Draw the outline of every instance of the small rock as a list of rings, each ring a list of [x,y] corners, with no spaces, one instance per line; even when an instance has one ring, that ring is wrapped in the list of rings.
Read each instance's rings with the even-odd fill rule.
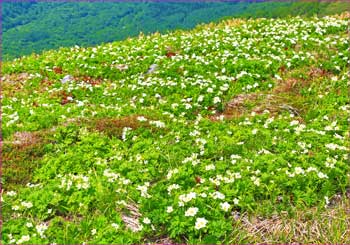
[[[73,80],[73,76],[69,75],[67,75],[61,79],[61,83],[64,84]]]
[[[155,72],[157,70],[158,66],[157,64],[152,64],[146,73],[146,74],[150,74]]]
[[[119,71],[123,71],[128,69],[129,68],[128,65],[124,64],[115,64],[117,65],[113,65],[110,67],[118,69]]]
[[[235,220],[239,220],[241,216],[240,212],[236,211],[234,211],[231,213],[233,217]]]

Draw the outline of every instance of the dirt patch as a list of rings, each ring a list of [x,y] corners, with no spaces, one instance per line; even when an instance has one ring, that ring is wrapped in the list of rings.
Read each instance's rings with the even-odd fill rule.
[[[286,111],[297,116],[301,116],[301,115],[305,110],[305,106],[303,102],[304,101],[303,97],[299,96],[290,96],[290,94],[288,94],[284,93],[279,95],[269,94],[264,95],[264,98],[256,104],[252,110],[252,112],[254,112],[257,114],[261,114],[267,111],[271,114],[275,115],[282,112],[282,111]]]
[[[307,72],[297,70],[287,71],[286,67],[281,67],[280,72],[284,74],[284,78],[281,80],[276,80],[276,84],[275,88],[268,92],[253,93],[247,94],[238,94],[224,106],[224,111],[208,117],[211,121],[216,121],[222,118],[230,119],[233,118],[238,118],[242,116],[250,114],[253,112],[257,114],[261,114],[265,112],[268,112],[273,115],[286,111],[301,118],[302,114],[306,112],[307,106],[305,103],[306,99],[301,95],[301,90],[309,86],[318,79],[329,78],[333,75],[326,70],[315,67],[308,68]],[[303,77],[299,78],[292,77],[299,73],[307,74],[307,78]]]
[[[15,134],[14,132],[12,143],[13,145],[18,146],[19,150],[21,148],[29,147],[27,146],[35,145],[41,142],[41,137],[37,134],[39,133],[31,132],[16,132]]]
[[[246,104],[248,102],[258,101],[259,94],[239,94],[236,96],[230,101],[226,104],[223,112],[222,113],[218,113],[215,115],[209,117],[213,121],[219,120],[222,116],[227,119],[236,118],[237,118],[247,113],[248,113],[249,110]]]
[[[16,132],[13,136],[11,141],[7,141],[3,142],[2,149],[2,160],[3,182],[3,188],[6,190],[10,190],[15,189],[19,186],[23,186],[31,181],[33,171],[38,167],[40,163],[40,159],[46,154],[45,145],[50,142],[45,136],[35,132]]]
[[[74,97],[72,93],[69,93],[65,91],[56,91],[52,93],[49,96],[50,99],[54,99],[58,101],[61,105],[64,105],[69,103],[73,103],[74,101]]]
[[[14,84],[18,82],[25,81],[29,79],[30,79],[30,74],[26,73],[14,73],[12,74],[6,74],[1,77],[1,79],[3,83],[3,85],[8,83],[9,84]]]
[[[301,82],[305,81],[293,78],[290,78],[283,81],[279,82],[273,91],[275,93],[282,93],[291,92],[295,93],[299,91]]]
[[[82,81],[89,84],[93,86],[99,85],[103,83],[103,79],[101,78],[96,78],[89,76],[77,76],[79,77],[74,77],[74,80],[78,82],[81,82]]]
[[[350,12],[346,12],[348,11],[344,12],[339,15],[338,16],[339,19],[346,19],[346,20],[350,19]]]
[[[93,129],[106,134],[111,137],[114,136],[121,137],[124,128],[127,128],[136,129],[142,126],[146,127],[150,127],[149,126],[148,124],[144,124],[138,120],[138,116],[134,115],[135,116],[129,116],[118,118],[107,118],[97,119],[91,122],[91,129]]]
[[[301,78],[287,77],[282,80],[279,80],[275,83],[277,83],[276,87],[273,89],[272,93],[276,94],[283,93],[287,93],[300,94],[300,90],[307,87],[317,79],[321,78],[330,77],[332,74],[322,69],[314,67],[311,67],[307,73],[307,78]],[[285,71],[283,66],[282,68],[281,66],[280,70]]]
[[[278,95],[274,94],[260,93],[244,94],[240,94],[236,96],[230,101],[226,104],[222,113],[218,113],[214,115],[209,117],[211,121],[216,121],[223,117],[226,119],[238,118],[242,116],[250,114],[253,112],[257,114],[262,114],[266,112],[270,113],[271,115],[275,115],[283,111],[287,111],[292,114],[299,116],[305,111],[305,106],[303,102],[304,100],[302,96],[295,95],[291,96],[290,94],[281,92]]]
[[[9,97],[13,96],[17,93],[23,90],[24,88],[25,83],[31,78],[31,75],[27,73],[16,73],[14,74],[6,74],[1,77],[1,86],[2,94],[7,97]]]

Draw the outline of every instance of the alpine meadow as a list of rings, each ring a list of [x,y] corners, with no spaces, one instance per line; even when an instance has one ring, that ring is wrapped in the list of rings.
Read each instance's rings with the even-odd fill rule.
[[[220,21],[199,25],[189,30],[173,30],[166,33],[151,33],[90,47],[77,46],[63,47],[2,62],[1,66],[2,176],[1,180],[2,230],[1,244],[87,244],[184,243],[188,244],[297,243],[350,243],[350,199],[349,126],[350,110],[349,91],[350,81],[349,30],[350,12],[320,16],[292,16],[277,18],[226,18]]]

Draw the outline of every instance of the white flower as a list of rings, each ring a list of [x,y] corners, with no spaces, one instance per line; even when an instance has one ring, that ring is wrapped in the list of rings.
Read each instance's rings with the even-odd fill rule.
[[[94,235],[98,232],[97,231],[96,229],[92,229],[91,232],[92,235]]]
[[[314,167],[310,167],[305,171],[309,172],[313,171],[317,171],[318,170]]]
[[[334,168],[337,161],[336,159],[332,158],[330,158],[328,157],[325,164],[327,166],[325,167]]]
[[[17,193],[14,191],[8,191],[7,194],[9,196],[16,196]]]
[[[215,104],[222,102],[220,101],[222,100],[218,97],[214,97],[213,102]]]
[[[320,179],[322,179],[326,178],[327,180],[328,176],[327,175],[321,172],[317,172],[319,173],[317,174]]]
[[[149,183],[150,182],[144,182],[146,183],[142,186],[138,185],[140,186],[137,186],[137,191],[138,189],[141,193],[141,197],[143,197],[147,198],[152,197],[146,192],[148,191]]]
[[[200,229],[206,227],[206,224],[209,222],[204,218],[197,218],[196,221],[195,225],[195,229],[199,230]]]
[[[260,179],[255,176],[252,176],[251,179],[256,186],[260,186]]]
[[[167,179],[170,179],[171,178],[173,174],[175,174],[179,172],[179,170],[175,168],[176,169],[170,170],[169,171],[167,175]]]
[[[219,90],[223,91],[227,91],[229,89],[229,85],[227,84],[225,84],[219,88],[221,89]]]
[[[185,104],[185,109],[189,110],[190,109],[192,108],[192,105],[188,103]]]
[[[195,198],[196,198],[196,193],[192,192],[188,193],[190,194],[183,194],[179,196],[179,200],[185,203],[190,201]]]
[[[295,132],[298,136],[300,133],[301,132],[307,127],[303,124],[300,124],[299,126],[295,128]]]
[[[23,201],[22,203],[21,201],[21,205],[29,209],[29,208],[33,207],[33,204],[31,202],[27,202]]]
[[[335,138],[339,139],[344,140],[344,137],[340,135],[339,136],[336,132],[334,135]]]
[[[170,195],[172,190],[177,189],[179,189],[181,187],[177,184],[173,184],[171,185],[167,188],[168,192],[169,196]]]
[[[278,80],[282,80],[282,78],[277,74],[275,74],[275,78]]]
[[[213,170],[215,170],[215,165],[211,164],[209,166],[208,164],[205,168],[206,171]]]
[[[227,212],[229,210],[230,206],[230,204],[226,202],[222,203],[220,203],[220,206],[223,211]]]
[[[149,218],[145,217],[143,220],[143,223],[146,224],[150,224],[151,222]]]
[[[290,126],[292,126],[299,125],[299,121],[298,120],[294,120],[290,122]]]
[[[48,226],[47,225],[43,223],[43,224],[36,225],[36,229],[42,239],[43,238],[46,236],[44,236],[44,232],[48,229]]]
[[[186,217],[191,216],[195,216],[197,214],[198,210],[198,208],[194,207],[190,207],[185,213],[185,215]]]
[[[31,222],[27,222],[26,225],[26,227],[30,228],[34,226],[33,225]]]
[[[84,106],[84,102],[82,101],[77,101],[77,106],[80,107]]]
[[[253,129],[252,132],[253,136],[254,135],[259,131],[257,129]]]
[[[213,199],[221,199],[221,200],[225,198],[225,195],[217,191],[211,194],[211,195]]]
[[[333,150],[339,149],[340,150],[346,150],[348,149],[344,146],[341,146],[333,143],[330,143],[325,145],[326,147],[327,148]]]
[[[241,156],[233,154],[229,157],[232,159],[241,159]]]
[[[24,235],[16,242],[19,244],[21,244],[22,243],[30,240],[30,236],[28,235]]]
[[[234,197],[233,202],[235,205],[238,205],[239,201],[239,199],[235,198]]]
[[[204,96],[203,95],[199,95],[198,99],[197,100],[198,102],[202,102],[204,98]]]
[[[136,227],[134,228],[131,228],[133,232],[137,232],[142,230],[143,229],[143,225],[141,224]]]
[[[138,116],[137,119],[138,121],[143,122],[148,121],[146,120],[148,119],[143,116]]]
[[[15,206],[12,206],[12,210],[16,211],[20,209],[21,208],[17,205],[13,205]]]
[[[160,121],[150,121],[149,123],[152,125],[154,125],[159,128],[164,128],[165,127],[165,123]]]
[[[295,174],[304,174],[304,170],[300,167],[295,167]]]
[[[206,198],[207,196],[207,194],[206,193],[202,193],[198,195],[202,196],[200,197]]]
[[[120,228],[119,227],[119,225],[115,223],[112,223],[111,226],[116,229]]]
[[[325,201],[325,208],[327,208],[327,206],[328,206],[330,202],[329,203],[329,198],[326,196],[324,197]]]
[[[172,206],[168,206],[166,212],[169,213],[173,212],[173,207]]]

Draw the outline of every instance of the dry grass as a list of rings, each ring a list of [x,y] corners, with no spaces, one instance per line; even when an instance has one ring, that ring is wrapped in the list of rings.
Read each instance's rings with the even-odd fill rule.
[[[338,16],[339,19],[346,19],[346,20],[350,19],[350,12],[344,12],[339,15]]]
[[[276,215],[270,218],[264,218],[253,216],[249,217],[245,215],[238,219],[239,226],[245,235],[245,240],[254,243],[331,243],[331,244],[340,243],[346,244],[350,243],[350,194],[346,197],[340,199],[335,205],[324,210],[313,208],[296,212],[294,217],[287,217],[287,215]]]
[[[133,203],[129,202],[125,207],[127,209],[127,213],[123,212],[122,213],[121,217],[123,221],[127,228],[129,228],[131,231],[136,232],[142,229],[142,225],[140,223],[141,214],[139,211],[138,205],[136,203],[132,202]],[[174,244],[174,240],[173,242],[168,236],[164,235],[165,236],[158,236],[146,237],[144,240],[145,243],[154,244]]]
[[[128,214],[124,213],[122,215],[122,219],[126,226],[126,227],[130,229],[134,232],[141,230],[141,225],[139,221],[140,216],[141,218],[141,214],[139,211],[137,204],[133,203],[131,203],[126,205],[126,209],[127,209],[129,213]]]
[[[205,24],[200,25],[196,28],[206,28],[210,29],[215,28],[224,28],[228,26],[231,27],[237,27],[241,25],[246,23],[246,20],[237,18],[231,18],[226,20],[225,20],[219,23],[215,23],[213,22]],[[259,21],[259,19],[254,20],[257,21]]]

